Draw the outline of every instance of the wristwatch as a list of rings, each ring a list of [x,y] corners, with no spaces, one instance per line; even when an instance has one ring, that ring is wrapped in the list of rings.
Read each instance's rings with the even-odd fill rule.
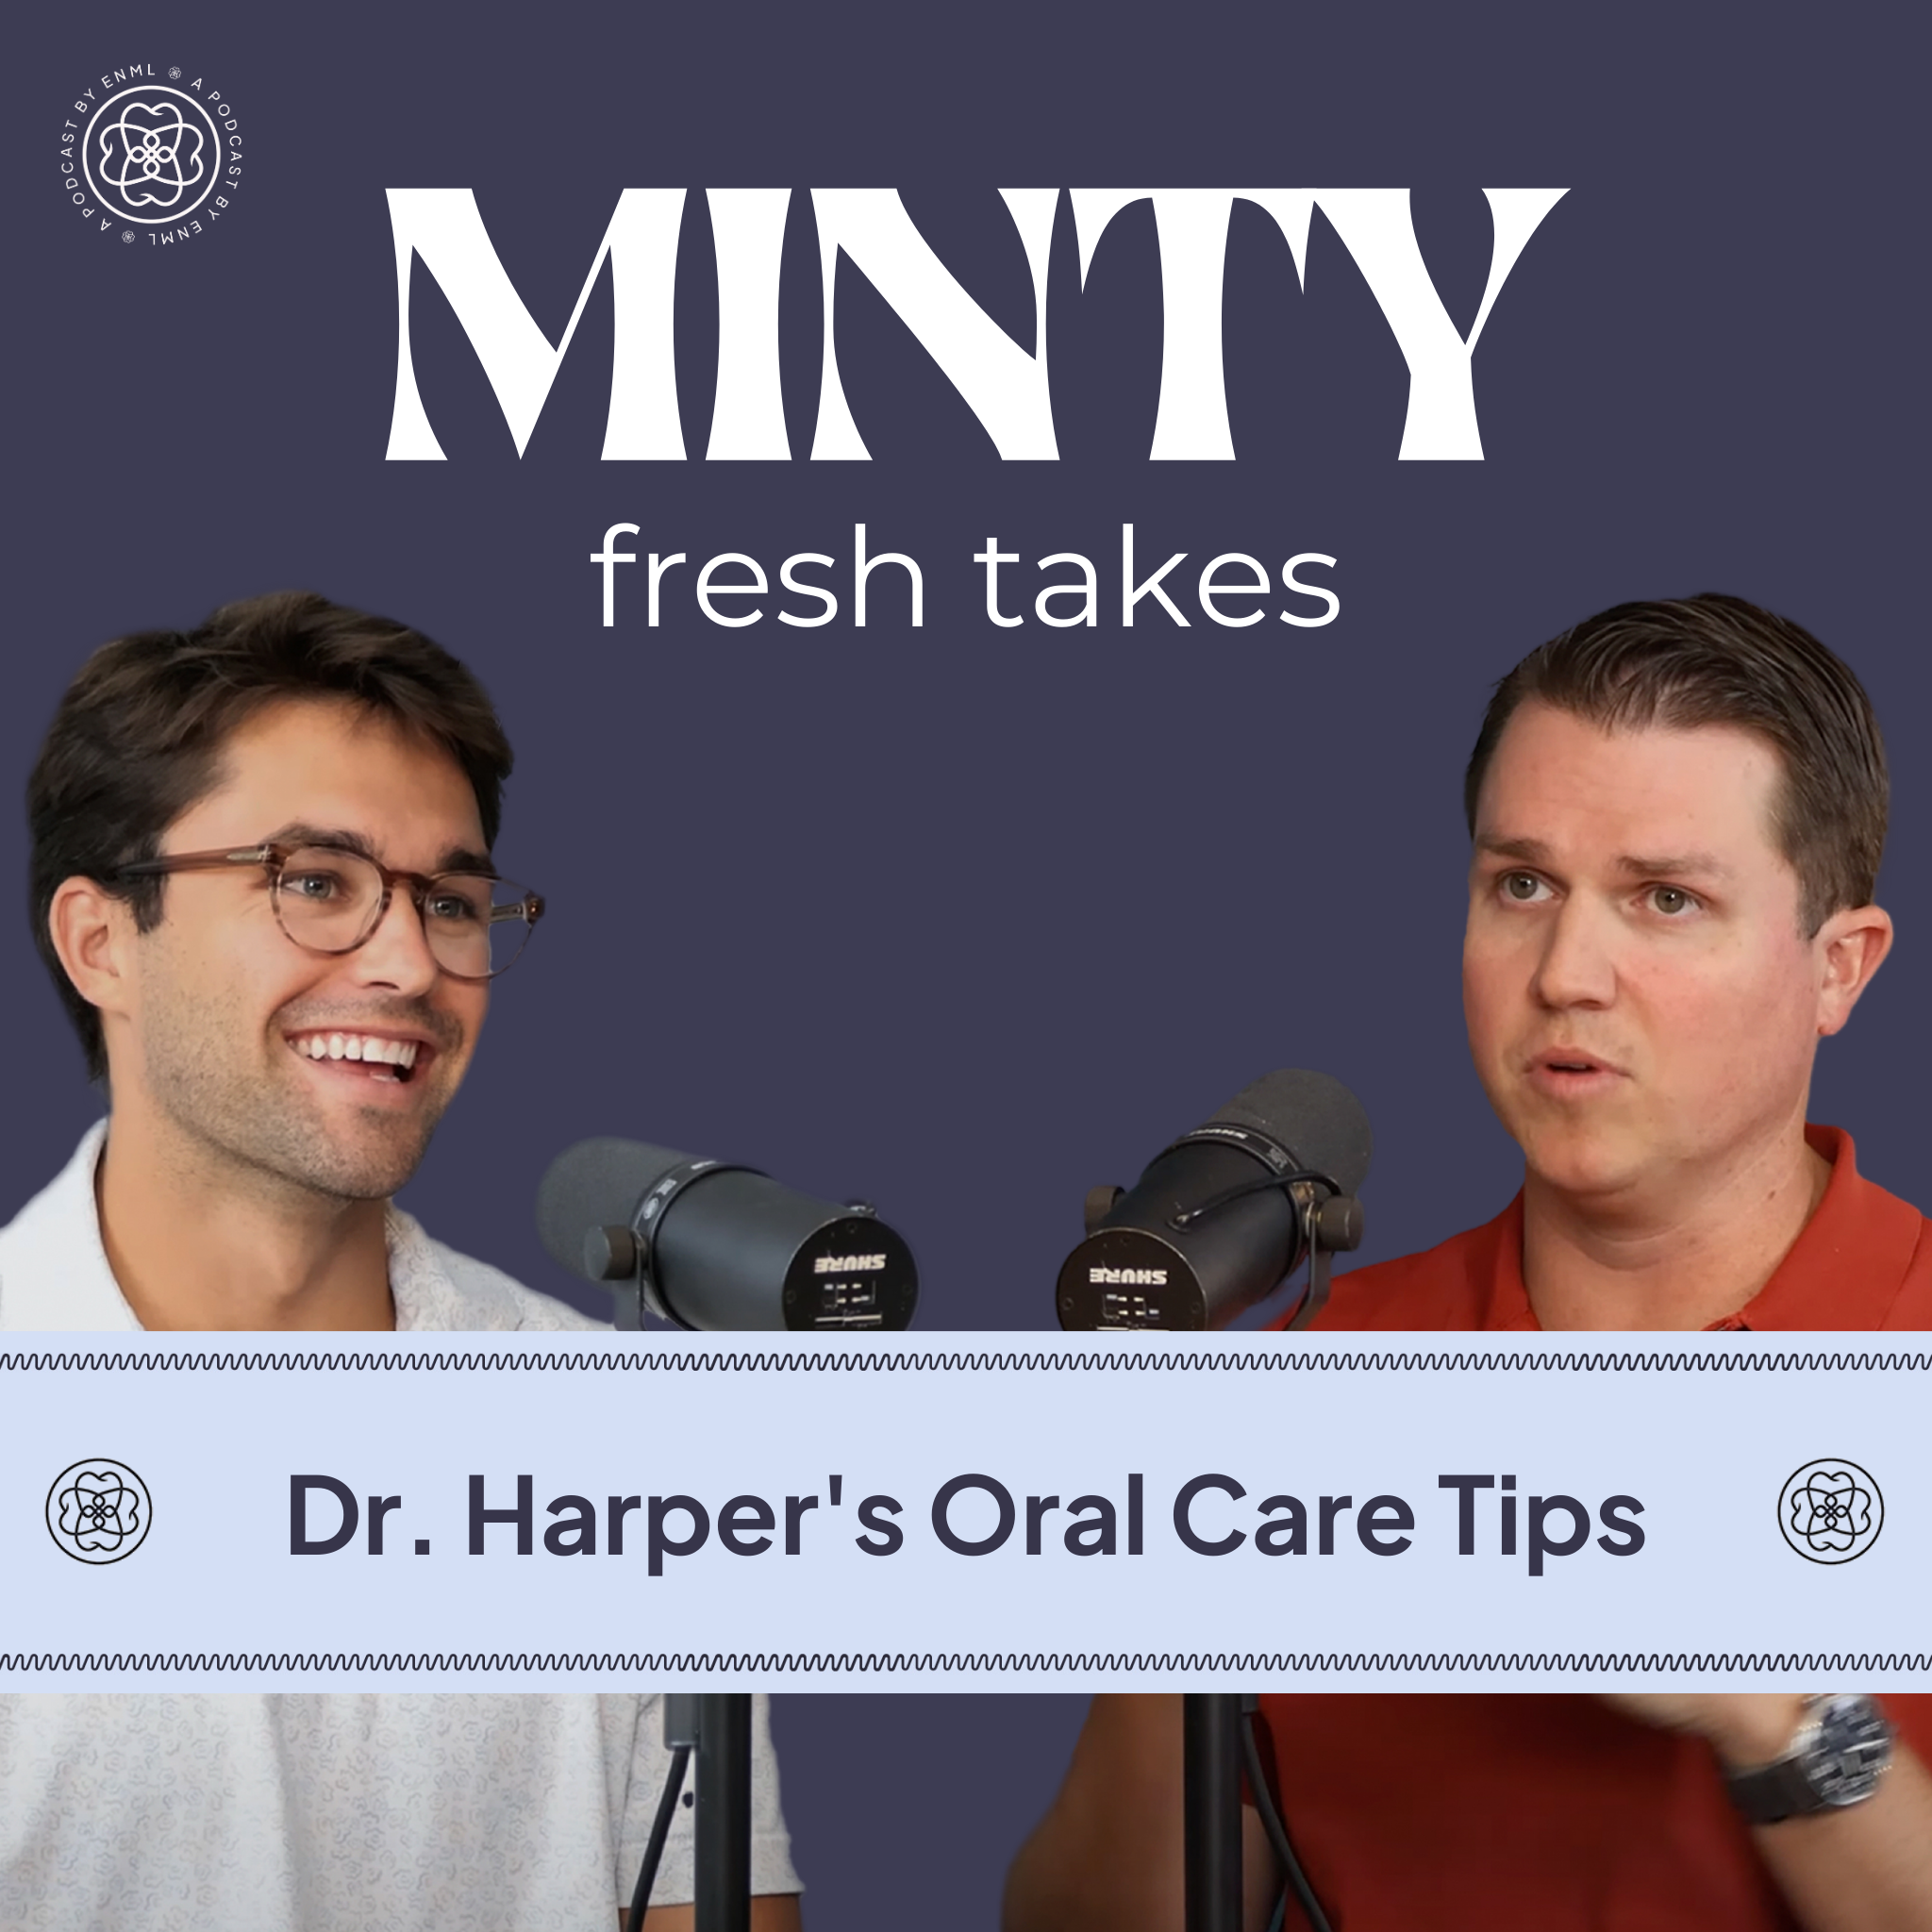
[[[1744,1819],[1752,1824],[1771,1824],[1788,1818],[1855,1805],[1872,1797],[1892,1757],[1893,1727],[1873,1699],[1860,1693],[1807,1697],[1799,1729],[1783,1754],[1768,1765],[1725,1774],[1729,1796]]]

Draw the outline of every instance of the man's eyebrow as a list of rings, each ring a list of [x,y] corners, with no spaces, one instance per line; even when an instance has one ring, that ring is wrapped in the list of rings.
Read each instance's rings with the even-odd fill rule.
[[[324,827],[304,822],[291,822],[274,831],[264,842],[286,845],[315,846],[351,852],[374,860],[376,857],[373,841],[364,834],[338,827]]]
[[[1733,876],[1733,868],[1712,854],[1693,852],[1673,856],[1622,856],[1617,861],[1617,869],[1627,876],[1645,877],[1700,876],[1726,880]]]
[[[263,842],[287,845],[312,846],[351,852],[380,863],[374,842],[364,834],[344,828],[317,826],[301,821],[284,825]],[[458,844],[444,848],[433,866],[434,873],[459,872],[493,874],[494,868],[491,856]]]
[[[1526,838],[1504,839],[1491,834],[1479,834],[1474,842],[1477,851],[1501,858],[1514,859],[1534,865],[1548,865],[1552,859],[1551,850],[1541,841]]]
[[[1708,851],[1664,856],[1623,855],[1614,861],[1616,871],[1629,877],[1699,876],[1726,880],[1734,876],[1734,868]],[[1479,853],[1545,868],[1555,863],[1553,852],[1543,841],[1531,838],[1505,838],[1486,833],[1477,837],[1474,844]]]

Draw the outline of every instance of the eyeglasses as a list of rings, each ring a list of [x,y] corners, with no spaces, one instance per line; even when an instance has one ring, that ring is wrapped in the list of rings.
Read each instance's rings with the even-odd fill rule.
[[[121,867],[116,876],[127,878],[256,865],[267,869],[275,918],[286,936],[307,950],[325,955],[344,955],[365,944],[385,917],[395,887],[404,886],[421,919],[427,948],[440,969],[457,980],[484,981],[503,973],[520,954],[545,908],[541,895],[491,874],[459,871],[428,876],[387,868],[362,854],[341,847],[271,843],[242,849],[174,855]]]

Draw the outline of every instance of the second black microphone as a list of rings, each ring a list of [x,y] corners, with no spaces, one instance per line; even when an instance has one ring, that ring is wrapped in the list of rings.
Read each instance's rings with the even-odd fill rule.
[[[639,1304],[681,1327],[709,1330],[902,1329],[909,1325],[917,1297],[917,1270],[906,1241],[863,1205],[834,1206],[802,1194],[754,1170],[622,1139],[605,1137],[581,1141],[553,1160],[540,1187],[537,1222],[545,1248],[562,1267],[620,1292],[619,1327],[637,1327]]]

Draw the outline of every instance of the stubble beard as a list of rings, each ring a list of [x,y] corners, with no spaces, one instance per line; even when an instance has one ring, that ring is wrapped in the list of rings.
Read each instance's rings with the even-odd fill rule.
[[[203,1001],[191,1018],[150,1010],[144,1029],[143,1072],[150,1101],[206,1162],[243,1177],[251,1191],[297,1192],[336,1202],[387,1200],[409,1180],[425,1157],[435,1126],[455,1092],[447,1070],[460,1065],[451,1040],[418,1077],[426,1087],[416,1107],[402,1115],[387,1108],[324,1106],[320,1096],[304,1091],[306,1075],[276,1015],[266,1029],[266,1068],[252,1067],[217,1044],[246,1037],[238,1014],[232,1025]],[[441,1037],[450,1024],[439,1017],[434,1029]]]

